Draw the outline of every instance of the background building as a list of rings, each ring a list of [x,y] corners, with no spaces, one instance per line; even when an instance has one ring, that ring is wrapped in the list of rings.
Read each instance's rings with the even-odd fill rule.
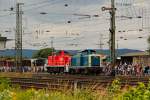
[[[6,45],[7,37],[1,37],[1,33],[0,35],[0,50],[4,50],[6,47]]]
[[[142,51],[144,52],[138,52],[128,53],[121,56],[121,59],[123,63],[134,64],[141,64],[145,66],[148,65],[150,65],[150,53],[146,51]]]

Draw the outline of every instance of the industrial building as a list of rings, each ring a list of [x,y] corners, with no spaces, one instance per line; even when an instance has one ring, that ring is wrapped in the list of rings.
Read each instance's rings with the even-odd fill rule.
[[[144,52],[137,52],[129,53],[122,55],[121,56],[122,63],[133,64],[142,64],[143,66],[150,65],[150,53],[146,51],[142,51]]]
[[[1,33],[0,36],[0,50],[4,50],[6,46],[7,37],[1,37]]]

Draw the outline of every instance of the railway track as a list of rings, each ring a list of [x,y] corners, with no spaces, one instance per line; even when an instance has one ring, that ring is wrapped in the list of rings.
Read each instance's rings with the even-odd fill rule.
[[[18,85],[23,88],[31,88],[42,89],[44,88],[52,90],[59,90],[69,89],[73,90],[79,88],[84,88],[99,89],[103,87],[106,87],[111,84],[113,80],[117,78],[118,79],[120,80],[121,86],[130,85],[137,85],[138,82],[142,82],[146,84],[149,82],[149,76],[115,76],[117,77],[109,76],[97,76],[79,75],[69,75],[65,74],[53,75],[45,73],[31,73],[32,75],[29,74],[28,76],[19,74],[18,73],[19,77],[18,77],[14,75],[8,76],[0,76],[2,77],[6,77],[10,79],[12,86]],[[28,77],[29,76],[31,77]]]
[[[71,89],[71,90],[79,88],[88,88],[93,86],[93,87],[97,85],[100,86],[105,85],[113,81],[111,80],[113,79],[102,80],[94,79],[90,79],[78,77],[74,78],[75,77],[71,78],[73,77],[68,78],[64,77],[65,78],[59,77],[47,78],[43,79],[39,78],[13,78],[15,77],[11,78],[9,76],[9,78],[11,81],[12,85],[19,85],[23,88],[32,88],[41,89],[46,88],[51,90],[64,89]]]
[[[9,77],[9,78],[11,81],[12,86],[16,85],[20,85],[23,88],[29,88],[44,89],[42,88],[53,90],[57,90],[72,89],[70,90],[79,89],[77,88],[83,89],[90,88],[96,90],[94,89],[99,89],[103,87],[106,87],[111,84],[115,77],[97,77],[93,78],[81,77],[73,76],[75,77],[68,77],[58,76],[54,76],[56,77],[44,78],[15,78]],[[138,82],[142,82],[146,84],[148,83],[149,79],[148,77],[121,77],[120,80],[121,86],[129,85],[133,86],[138,84]]]

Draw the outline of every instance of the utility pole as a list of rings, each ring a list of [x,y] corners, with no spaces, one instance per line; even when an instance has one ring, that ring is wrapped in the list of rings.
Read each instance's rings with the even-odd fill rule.
[[[53,43],[53,41],[54,37],[50,37],[51,39],[51,49],[55,48],[53,46],[54,41]]]
[[[115,32],[116,28],[115,23],[115,14],[116,10],[115,5],[115,0],[111,0],[111,7],[110,8],[102,7],[102,11],[109,10],[111,18],[110,19],[110,30],[109,28],[110,32],[110,48],[111,50],[110,49],[111,53],[111,63],[113,67],[115,66],[116,58],[115,42]]]
[[[54,37],[50,37],[51,39],[51,43],[52,55],[53,57],[54,51],[54,44],[53,46],[54,42],[54,40],[53,42]]]
[[[120,56],[118,55],[119,47],[119,40],[115,40],[117,41],[117,45],[116,56],[116,57]]]
[[[53,65],[54,59],[53,55],[54,57],[54,50],[53,41],[54,37],[53,36],[49,38],[51,38],[51,48],[52,52],[51,50],[52,61],[52,65]]]
[[[15,59],[15,64],[17,68],[17,71],[20,72],[21,71],[22,63],[22,16],[23,12],[21,8],[21,5],[23,5],[23,3],[17,3],[16,6],[16,27],[15,42],[15,52],[16,50]]]
[[[99,47],[100,45],[100,52],[103,53],[103,34],[100,34],[100,40],[99,43],[100,41]]]

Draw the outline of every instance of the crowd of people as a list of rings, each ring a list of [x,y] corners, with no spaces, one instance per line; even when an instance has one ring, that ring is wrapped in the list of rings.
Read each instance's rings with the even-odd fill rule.
[[[113,69],[112,66],[108,64],[107,66],[106,64],[104,68],[103,66],[103,73],[106,75],[114,74],[117,75],[132,75],[139,76],[146,75],[150,75],[150,66],[146,65],[148,66],[143,66],[139,64],[127,64],[126,63],[122,64],[116,65]]]
[[[1,66],[0,68],[0,72],[15,72],[19,70],[19,71],[24,72],[44,72],[44,70],[45,70],[43,66],[39,66],[41,67],[37,66],[39,67],[33,67],[33,68],[30,66],[24,66],[20,68],[15,67],[13,66],[14,67],[9,67]]]
[[[125,64],[119,64],[114,67],[113,67],[109,64],[104,64],[103,67],[103,74],[105,75],[109,75],[113,74],[118,75],[132,75],[139,76],[146,75],[150,75],[150,66],[146,65],[148,66],[143,66],[139,64],[129,64],[123,63]],[[21,72],[42,72],[46,71],[44,66],[31,67],[29,66],[25,66],[19,69]],[[10,67],[0,66],[0,72],[16,72],[14,71],[19,70],[15,67]]]

